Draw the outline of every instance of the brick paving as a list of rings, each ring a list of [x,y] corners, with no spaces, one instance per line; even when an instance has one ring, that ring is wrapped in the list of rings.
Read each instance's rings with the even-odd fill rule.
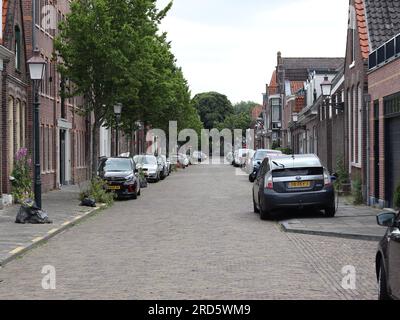
[[[0,299],[203,299],[375,299],[376,289],[373,262],[376,246],[376,242],[285,233],[281,231],[277,223],[272,221],[262,221],[252,211],[251,186],[245,176],[237,176],[231,166],[217,165],[212,166],[200,165],[175,173],[164,181],[149,186],[138,201],[119,201],[111,208],[100,212],[83,223],[62,233],[44,245],[29,252],[21,259],[13,261],[0,270]],[[341,271],[344,265],[355,265],[357,272],[357,291],[344,290],[340,285],[343,277]],[[41,270],[44,265],[53,265],[56,269],[56,290],[43,290],[41,286],[42,277]]]

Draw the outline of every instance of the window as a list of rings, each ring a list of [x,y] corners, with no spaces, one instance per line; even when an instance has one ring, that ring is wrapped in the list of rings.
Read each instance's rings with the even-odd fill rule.
[[[9,134],[8,137],[7,141],[8,151],[8,160],[10,172],[9,171],[9,175],[13,169],[14,157],[14,136],[13,132],[14,128],[14,101],[13,97],[9,97],[8,103],[7,122],[7,130]]]
[[[279,122],[280,120],[280,106],[278,105],[273,105],[272,108],[272,121],[275,122]]]
[[[363,91],[361,86],[359,84],[358,89],[358,109],[357,107],[358,118],[357,116],[358,124],[357,123],[358,130],[357,134],[358,140],[358,156],[357,163],[360,164],[362,163],[362,117],[363,97]]]
[[[26,108],[26,104],[24,101],[21,105],[20,114],[20,143],[21,147],[26,147]]]
[[[352,119],[352,103],[351,90],[349,89],[348,88],[347,92],[348,118],[348,127],[349,125],[348,131],[350,134],[350,136],[348,140],[349,144],[349,158],[352,163],[353,160],[353,153],[352,148],[353,142],[351,136],[353,126]]]
[[[20,28],[17,26],[15,26],[15,68],[18,70],[22,69],[21,68],[21,58],[22,52],[21,41],[21,35]]]
[[[18,151],[21,147],[21,104],[20,100],[17,99],[15,105],[15,122],[14,120],[15,126],[15,139],[16,151]]]

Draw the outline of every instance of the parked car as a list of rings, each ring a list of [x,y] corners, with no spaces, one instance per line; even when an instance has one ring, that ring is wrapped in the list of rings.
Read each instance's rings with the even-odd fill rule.
[[[190,157],[190,164],[193,164],[200,163],[207,160],[208,158],[208,157],[204,152],[200,151],[193,151],[192,155]]]
[[[246,171],[249,175],[249,181],[253,183],[257,174],[257,172],[262,162],[266,157],[276,155],[282,155],[282,152],[277,150],[259,149],[254,153],[254,154],[250,161],[246,164]]]
[[[252,164],[252,159],[254,155],[256,152],[255,150],[249,149],[246,155],[244,162],[243,168],[246,172],[246,167],[250,165],[251,162]]]
[[[323,167],[319,159],[316,155],[293,155],[291,156],[270,156],[264,159],[257,174],[253,187],[253,196],[254,212],[259,213],[262,220],[268,219],[273,211],[279,209],[312,207],[320,210],[324,210],[327,217],[332,217],[336,214],[335,199],[335,193],[333,185],[335,178],[330,176],[328,171]]]
[[[244,164],[245,158],[247,155],[248,149],[237,149],[239,150],[235,151],[234,156],[233,165],[236,167],[242,167]]]
[[[379,225],[387,228],[385,235],[379,243],[376,258],[376,273],[378,284],[378,299],[383,300],[400,299],[400,213],[388,212],[382,212],[377,217],[377,222]]]
[[[168,158],[164,155],[159,156],[162,158],[165,164],[166,168],[166,175],[169,176],[171,172],[171,164],[169,158]]]
[[[229,164],[233,164],[234,157],[233,156],[233,152],[229,152],[226,156],[226,160]]]
[[[131,197],[135,199],[139,196],[141,192],[139,178],[136,172],[136,168],[135,163],[132,158],[120,157],[116,157],[114,158],[101,158],[98,169],[98,174],[100,178],[107,182],[107,189],[116,193],[118,197]]]
[[[186,154],[179,153],[178,156],[178,160],[184,167],[188,167],[190,163],[189,158]]]
[[[147,180],[149,181],[153,181],[158,182],[161,178],[162,164],[160,164],[156,157],[152,155],[138,155],[133,158],[136,165],[138,169],[142,169]]]
[[[157,157],[158,164],[161,165],[160,179],[163,180],[169,175],[169,171],[168,166],[166,159],[166,157],[161,156],[161,155]]]

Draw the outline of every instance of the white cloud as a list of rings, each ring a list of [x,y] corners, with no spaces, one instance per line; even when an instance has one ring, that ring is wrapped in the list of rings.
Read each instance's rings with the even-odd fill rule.
[[[265,89],[265,84],[269,81],[276,62],[276,52],[281,50],[284,56],[344,56],[346,39],[348,0],[291,0],[271,1],[249,0],[245,2],[214,0],[175,0],[174,6],[162,25],[162,29],[168,32],[168,37],[172,42],[172,48],[182,68],[194,94],[204,91],[218,91],[225,94],[234,102],[242,100],[254,100],[261,103],[261,94]],[[159,0],[161,6],[168,0]]]

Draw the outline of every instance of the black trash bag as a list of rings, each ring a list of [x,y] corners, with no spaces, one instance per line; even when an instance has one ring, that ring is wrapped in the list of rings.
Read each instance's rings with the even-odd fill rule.
[[[96,201],[93,199],[89,198],[85,198],[82,200],[80,205],[83,206],[92,207],[96,207]]]
[[[30,206],[32,207],[22,205],[20,208],[16,218],[16,223],[25,224],[27,223],[32,224],[49,224],[53,223],[49,218],[46,212],[35,206]]]

